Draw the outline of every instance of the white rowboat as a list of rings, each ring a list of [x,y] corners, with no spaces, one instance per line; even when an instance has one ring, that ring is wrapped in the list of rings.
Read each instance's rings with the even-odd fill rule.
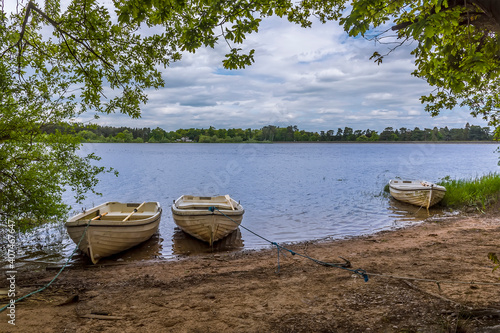
[[[446,192],[445,187],[428,182],[419,180],[415,181],[409,180],[390,180],[389,187],[391,195],[397,200],[419,206],[428,208],[438,203],[444,196]]]
[[[158,229],[160,221],[162,210],[158,202],[131,203],[107,202],[70,218],[65,224],[69,235],[77,245],[80,241],[79,249],[89,257],[95,265],[102,258],[124,251],[149,239]]]
[[[184,195],[174,201],[171,208],[174,221],[183,231],[200,240],[207,242],[211,245],[215,242],[225,237],[238,228],[243,218],[244,210],[242,206],[228,195],[207,197],[188,195]],[[214,209],[209,208],[214,207]]]

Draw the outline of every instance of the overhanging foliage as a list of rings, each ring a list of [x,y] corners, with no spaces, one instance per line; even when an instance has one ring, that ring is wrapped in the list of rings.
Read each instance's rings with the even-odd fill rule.
[[[145,89],[162,87],[163,81],[159,68],[179,59],[182,51],[194,52],[201,47],[213,47],[222,42],[228,45],[228,52],[222,62],[229,69],[243,68],[254,63],[254,50],[242,51],[246,36],[258,32],[261,21],[270,16],[282,17],[303,27],[310,27],[314,17],[323,22],[337,20],[351,36],[364,35],[373,28],[392,26],[400,43],[416,41],[414,52],[416,69],[412,74],[423,79],[436,88],[434,92],[420,99],[432,116],[444,109],[469,108],[472,114],[488,121],[500,138],[499,106],[500,66],[500,7],[495,0],[357,0],[349,7],[345,0],[305,0],[297,2],[289,0],[241,0],[237,1],[221,0],[115,0],[107,7],[97,0],[70,0],[64,9],[60,0],[18,2],[14,12],[5,12],[5,0],[1,0],[3,5],[0,17],[0,86],[2,90],[0,101],[0,189],[0,218],[43,220],[60,216],[66,206],[61,203],[61,194],[65,187],[75,188],[76,200],[82,200],[84,193],[95,189],[98,174],[104,169],[93,166],[94,156],[81,157],[77,154],[78,144],[71,138],[60,133],[45,136],[40,129],[48,124],[72,123],[77,116],[90,112],[94,114],[120,112],[135,118],[140,117],[140,105],[147,102]],[[375,60],[380,63],[385,56],[375,53]],[[150,34],[146,27],[162,28]]]

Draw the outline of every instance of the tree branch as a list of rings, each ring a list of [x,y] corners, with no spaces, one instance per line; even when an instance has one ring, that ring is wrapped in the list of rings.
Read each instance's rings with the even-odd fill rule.
[[[38,8],[30,1],[27,8],[31,8],[46,20],[59,32],[64,35],[68,36],[68,37],[84,47],[86,49],[95,56],[107,66],[113,69],[114,71],[114,67],[110,64],[101,56],[94,51],[94,49],[87,45],[84,41],[80,39],[75,37],[66,31],[60,28],[58,23],[52,19],[42,11]],[[26,16],[27,17],[28,15],[28,11]]]

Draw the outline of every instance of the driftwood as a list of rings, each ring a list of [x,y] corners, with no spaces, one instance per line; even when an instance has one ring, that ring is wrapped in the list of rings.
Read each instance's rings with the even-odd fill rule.
[[[120,266],[127,265],[130,263],[124,262],[112,262],[108,263],[103,263],[84,265],[69,265],[64,269],[81,269],[98,268],[114,266]],[[64,265],[52,265],[45,267],[46,271],[56,270],[60,270]]]
[[[338,257],[344,260],[343,264],[342,262],[338,263],[333,263],[325,262],[318,260],[312,260],[319,264],[325,266],[329,267],[334,266],[346,268],[351,268],[351,262],[348,260],[340,256]]]

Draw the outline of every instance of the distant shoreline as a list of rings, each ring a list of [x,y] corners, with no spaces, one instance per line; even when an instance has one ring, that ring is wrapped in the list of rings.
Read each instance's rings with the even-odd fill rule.
[[[272,141],[274,142],[266,141],[260,141],[258,142],[215,142],[211,143],[199,142],[81,142],[84,143],[96,143],[119,144],[190,144],[495,144],[500,145],[500,141]]]
[[[288,144],[301,143],[309,143],[313,144],[317,143],[322,144],[486,144],[500,144],[500,141],[294,141],[296,142],[290,141],[276,141],[272,142],[263,142],[266,143],[284,143]]]

